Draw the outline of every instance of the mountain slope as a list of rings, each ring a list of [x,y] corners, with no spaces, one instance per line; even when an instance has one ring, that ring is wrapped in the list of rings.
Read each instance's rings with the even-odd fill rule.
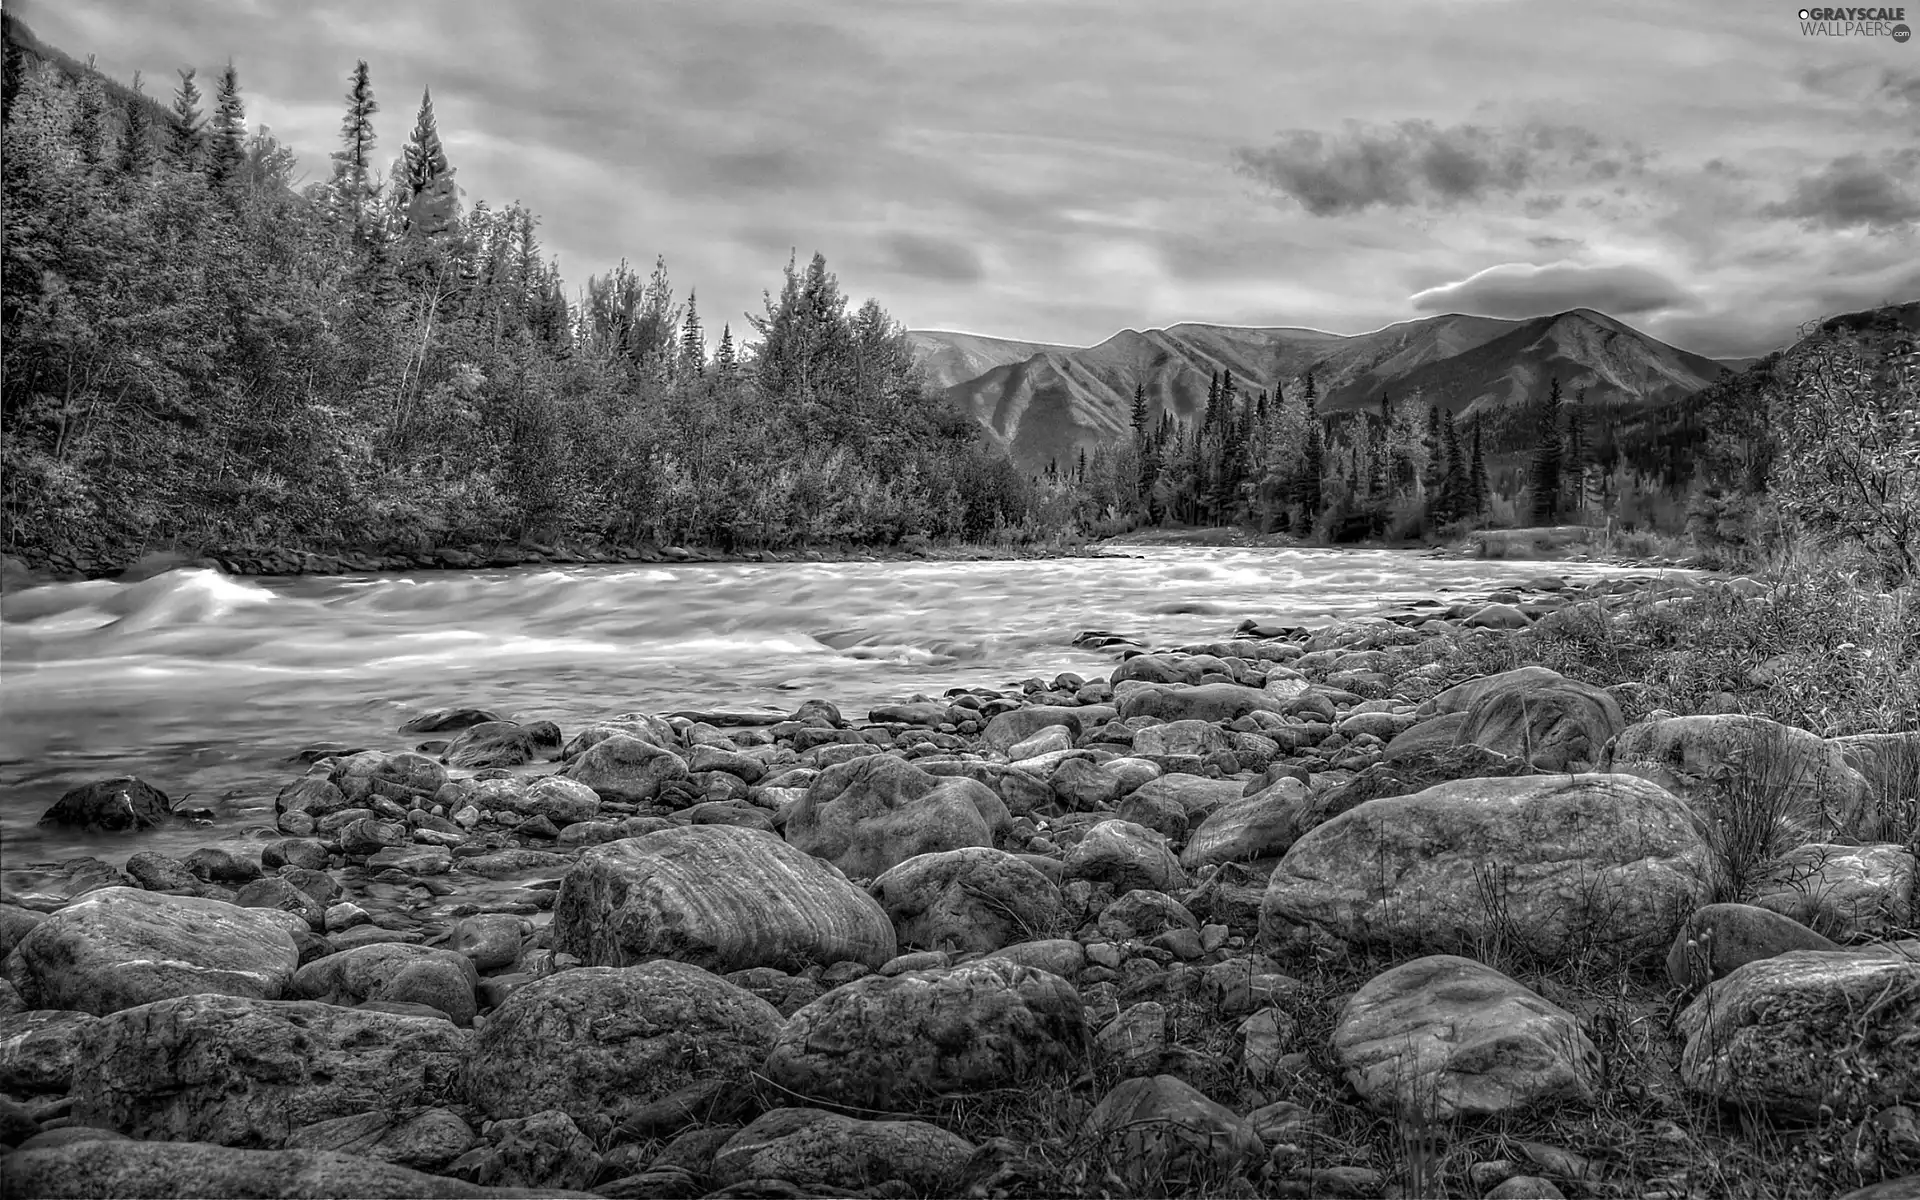
[[[1188,324],[1144,332],[1125,330],[1097,346],[1080,349],[1046,346],[1021,359],[1022,343],[930,332],[914,334],[916,350],[952,405],[976,419],[1025,469],[1038,470],[1120,437],[1129,426],[1133,389],[1144,387],[1153,419],[1164,411],[1191,423],[1202,407],[1211,375],[1229,370],[1245,388],[1280,388],[1294,398],[1311,370],[1324,412],[1342,412],[1378,406],[1384,397],[1436,405],[1458,414],[1484,418],[1495,448],[1530,438],[1525,412],[1557,376],[1569,401],[1585,389],[1584,404],[1596,408],[1664,406],[1693,393],[1719,375],[1722,365],[1657,341],[1603,314],[1581,308],[1549,317],[1509,320],[1454,314],[1425,318],[1351,336],[1295,328],[1246,328]],[[958,374],[968,362],[986,362],[1005,357],[969,379]],[[990,341],[991,355],[974,346]]]

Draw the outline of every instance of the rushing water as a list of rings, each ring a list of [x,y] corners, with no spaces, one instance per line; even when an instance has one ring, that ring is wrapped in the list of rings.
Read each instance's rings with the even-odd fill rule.
[[[315,740],[400,750],[409,743],[396,727],[425,708],[470,705],[558,723],[568,734],[593,717],[633,710],[794,705],[819,695],[857,718],[871,705],[966,684],[1002,686],[1029,676],[1105,673],[1118,654],[1072,646],[1080,630],[1112,630],[1157,646],[1229,637],[1244,617],[1308,624],[1454,590],[1476,590],[1550,569],[1585,578],[1610,568],[1422,559],[1408,552],[1148,548],[1127,557],[1010,562],[663,565],[240,580],[205,571],[176,571],[133,585],[96,581],[28,589],[0,600],[0,845],[10,864],[93,853],[116,863],[142,847],[175,854],[225,838],[257,836],[272,823],[272,796],[299,769],[287,756]],[[216,825],[101,838],[35,828],[38,814],[76,783],[136,773],[179,801],[216,810]]]

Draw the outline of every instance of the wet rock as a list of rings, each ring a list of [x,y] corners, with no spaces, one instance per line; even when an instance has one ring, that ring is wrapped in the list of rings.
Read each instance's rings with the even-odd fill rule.
[[[427,807],[449,778],[444,767],[426,756],[415,753],[386,754],[369,751],[339,761],[327,778],[350,805],[365,805],[375,799],[391,800],[405,807]]]
[[[1050,788],[1066,811],[1096,811],[1110,809],[1135,790],[1161,774],[1158,766],[1144,759],[1122,757],[1100,765],[1080,758],[1060,763],[1050,778]]]
[[[1118,820],[1107,820],[1094,825],[1066,856],[1064,873],[1070,878],[1110,883],[1117,889],[1129,890],[1136,888],[1166,892],[1176,891],[1186,886],[1186,875],[1163,836],[1140,825]]]
[[[98,1018],[86,1012],[58,1010],[26,1010],[6,1017],[4,1036],[0,1036],[0,1091],[21,1093],[69,1091],[82,1044]]]
[[[898,942],[903,945],[959,951],[991,951],[1053,931],[1064,917],[1059,890],[1039,869],[1013,855],[987,847],[972,847],[914,856],[881,874],[868,889],[892,922]]]
[[[416,945],[388,943],[341,951],[305,965],[295,974],[290,991],[293,997],[351,1006],[373,1001],[423,1004],[446,1014],[458,1026],[471,1026],[476,1011],[475,988],[479,979],[474,963],[463,955],[451,951]]]
[[[1782,1115],[1810,1120],[1822,1117],[1825,1108],[1842,1117],[1920,1099],[1920,1052],[1916,1052],[1915,1030],[1920,1028],[1920,940],[1901,943],[1849,950],[1791,952],[1747,964],[1708,986],[1677,1018],[1676,1030],[1685,1041],[1680,1064],[1680,1078],[1690,1090],[1730,1104],[1751,1104]]]
[[[982,747],[1004,753],[1011,747],[1050,727],[1064,727],[1072,739],[1077,739],[1082,731],[1082,714],[1074,708],[1039,705],[999,713],[988,722],[981,736]]]
[[[502,768],[518,766],[536,761],[538,751],[532,731],[516,723],[501,721],[479,722],[462,730],[448,745],[441,758],[446,765],[457,768]]]
[[[213,889],[187,869],[186,864],[176,859],[151,851],[141,851],[129,856],[125,869],[144,890],[188,896],[200,896],[226,889]],[[215,898],[231,900],[232,892],[227,892],[223,897],[216,894]]]
[[[1123,1081],[1103,1098],[1086,1120],[1086,1130],[1109,1166],[1132,1190],[1144,1194],[1175,1194],[1194,1188],[1208,1190],[1222,1179],[1254,1171],[1265,1159],[1265,1148],[1249,1122],[1171,1074]]]
[[[1014,1085],[1073,1064],[1085,1049],[1087,1034],[1079,993],[1061,977],[987,957],[946,971],[917,972],[891,977],[867,976],[828,993],[792,1015],[767,1056],[764,1072],[779,1087],[826,1104],[911,1113],[938,1096]]]
[[[1451,713],[1464,713],[1483,697],[1494,692],[1522,690],[1526,688],[1565,681],[1563,676],[1548,668],[1540,666],[1527,666],[1470,680],[1448,688],[1418,706],[1416,716],[1424,718]]]
[[[1284,704],[1262,690],[1230,683],[1210,683],[1196,686],[1167,686],[1147,684],[1117,693],[1115,706],[1122,719],[1142,716],[1155,717],[1163,721],[1197,720],[1204,722],[1227,722],[1254,711],[1281,712]]]
[[[102,1123],[141,1138],[265,1147],[280,1147],[293,1130],[319,1121],[390,1106],[440,1106],[465,1100],[459,1075],[470,1050],[470,1035],[442,1019],[404,1016],[306,1001],[269,1001],[217,995],[191,995],[128,1009],[103,1018],[84,1044],[74,1075],[75,1117],[83,1123]]]
[[[892,925],[882,907],[831,866],[767,833],[727,826],[689,826],[587,849],[564,877],[553,911],[554,946],[593,964],[639,962],[666,956],[723,973],[758,966],[798,969],[850,959],[878,967],[898,950]]]
[[[1463,711],[1425,717],[1395,734],[1389,739],[1383,754],[1383,762],[1394,763],[1409,759],[1430,757],[1448,750],[1457,743],[1459,732],[1468,720],[1468,713]]]
[[[1005,806],[989,788],[966,778],[938,778],[892,756],[875,755],[825,769],[787,819],[785,833],[788,843],[830,862],[851,877],[870,879],[916,855],[973,846],[992,846],[996,828],[1003,828],[1012,821]]]
[[[299,953],[282,921],[219,901],[115,887],[89,893],[49,917],[24,936],[7,962],[8,975],[27,1002],[41,1008],[71,1009],[102,1015],[167,997],[207,992],[258,998],[277,998],[292,979]]]
[[[425,733],[455,732],[488,723],[499,723],[504,721],[503,717],[493,711],[474,708],[450,708],[432,710],[408,721],[400,727],[399,732],[412,734]]]
[[[955,1180],[975,1152],[972,1143],[925,1121],[864,1120],[811,1108],[779,1108],[764,1114],[733,1135],[719,1149],[713,1160],[713,1181],[724,1186],[752,1179],[780,1179],[808,1188],[845,1194],[890,1183],[902,1183],[916,1195],[956,1195]]]
[[[653,742],[623,733],[616,733],[594,743],[571,761],[566,769],[567,777],[592,789],[600,799],[634,803],[649,803],[659,797],[666,786],[688,778],[687,765],[677,754]]]
[[[1581,774],[1453,781],[1415,794],[1368,801],[1308,831],[1282,858],[1263,899],[1259,929],[1269,944],[1284,943],[1299,927],[1312,927],[1345,942],[1389,944],[1427,952],[1469,948],[1479,939],[1494,936],[1547,957],[1606,946],[1640,958],[1665,952],[1686,915],[1711,893],[1719,870],[1700,818],[1680,800],[1655,785],[1621,775]]]
[[[92,1140],[20,1153],[5,1161],[8,1194],[56,1199],[103,1196],[297,1198],[331,1196],[409,1197],[429,1200],[527,1195],[514,1190],[486,1188],[372,1159],[329,1151],[236,1149],[199,1142]]]
[[[1333,1049],[1349,1081],[1373,1109],[1417,1122],[1500,1115],[1548,1102],[1590,1100],[1598,1077],[1600,1056],[1573,1016],[1494,969],[1466,958],[1435,954],[1377,974],[1349,1000],[1332,1034]]]
[[[507,914],[482,914],[457,921],[451,930],[445,948],[466,957],[480,973],[512,970],[520,962],[525,937],[532,930],[526,918]]]
[[[1676,936],[1666,961],[1668,977],[1677,986],[1694,990],[1726,975],[1748,963],[1796,950],[1838,950],[1834,942],[1786,916],[1756,906],[1734,903],[1717,903],[1704,906],[1691,915]]]
[[[95,831],[134,831],[157,827],[171,817],[171,804],[164,793],[136,777],[126,776],[92,782],[70,790],[43,814],[38,823]]]
[[[480,1033],[468,1072],[468,1087],[474,1103],[492,1117],[524,1116],[550,1109],[562,1110],[579,1123],[605,1116],[619,1123],[650,1103],[700,1080],[718,1078],[743,1087],[765,1058],[784,1022],[772,1005],[737,986],[694,966],[663,961],[623,968],[589,967],[562,972],[520,987],[490,1016]]]
[[[0,960],[4,960],[27,934],[47,919],[47,914],[30,910],[13,904],[0,904]]]

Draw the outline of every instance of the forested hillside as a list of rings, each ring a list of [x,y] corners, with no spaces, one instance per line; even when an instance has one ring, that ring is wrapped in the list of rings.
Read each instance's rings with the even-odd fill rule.
[[[810,542],[1030,536],[1040,527],[1035,487],[980,445],[973,425],[924,393],[902,329],[875,301],[850,306],[822,258],[788,266],[750,329],[703,327],[694,290],[677,293],[662,262],[645,275],[622,263],[571,291],[541,248],[538,217],[519,203],[463,202],[427,95],[396,155],[375,129],[382,108],[365,63],[343,72],[341,144],[321,183],[293,190],[302,165],[265,129],[248,128],[241,77],[231,65],[214,80],[181,71],[166,107],[46,53],[9,17],[4,142],[4,421],[0,423],[0,550],[105,567],[152,548],[295,547],[326,550],[589,540],[779,547]]]

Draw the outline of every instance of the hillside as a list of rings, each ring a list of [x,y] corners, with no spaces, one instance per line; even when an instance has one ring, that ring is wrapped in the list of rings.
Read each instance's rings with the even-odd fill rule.
[[[1293,397],[1311,370],[1325,412],[1352,411],[1415,395],[1462,416],[1485,418],[1496,450],[1523,439],[1521,423],[1507,417],[1544,393],[1555,376],[1570,399],[1584,389],[1586,406],[1616,411],[1662,407],[1696,392],[1719,375],[1724,364],[1667,345],[1601,313],[1581,309],[1546,317],[1514,321],[1449,313],[1350,336],[1296,328],[1240,328],[1188,323],[1142,333],[1130,329],[1089,348],[1040,347],[1018,358],[1023,343],[933,332],[914,333],[915,350],[950,403],[974,418],[1029,471],[1114,439],[1127,427],[1134,388],[1143,385],[1153,416],[1170,411],[1177,420],[1191,421],[1202,407],[1212,373],[1227,370],[1253,388],[1280,385]],[[964,363],[992,364],[970,379],[958,376]]]

